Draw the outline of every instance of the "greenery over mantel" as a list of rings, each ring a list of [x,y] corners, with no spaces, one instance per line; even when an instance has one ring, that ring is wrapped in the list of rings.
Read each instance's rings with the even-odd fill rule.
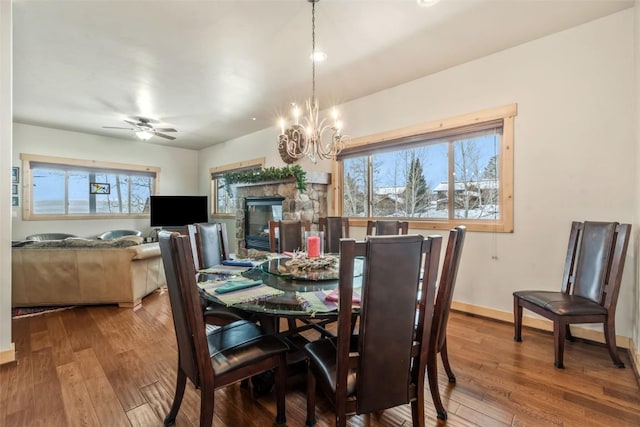
[[[301,191],[305,191],[307,187],[306,172],[298,165],[293,165],[295,166],[272,167],[254,170],[235,172],[229,172],[224,174],[223,177],[227,186],[239,183],[257,183],[261,182],[282,180],[290,178],[294,178],[296,182],[296,188]]]

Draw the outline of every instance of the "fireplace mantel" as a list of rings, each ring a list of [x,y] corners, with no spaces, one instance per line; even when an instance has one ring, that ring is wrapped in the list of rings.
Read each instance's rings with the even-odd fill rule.
[[[329,185],[331,182],[331,174],[323,172],[306,172],[306,184],[320,184]],[[259,186],[264,185],[276,185],[284,183],[291,183],[295,184],[297,180],[293,177],[280,180],[267,181],[248,183],[239,183],[231,184],[232,188],[237,187]]]

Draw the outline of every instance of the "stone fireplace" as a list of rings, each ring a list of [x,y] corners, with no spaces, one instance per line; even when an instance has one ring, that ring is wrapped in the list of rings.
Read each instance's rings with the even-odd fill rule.
[[[307,189],[302,192],[296,189],[296,183],[294,179],[246,184],[234,184],[233,189],[236,200],[236,250],[239,256],[247,256],[247,239],[249,235],[249,246],[257,249],[268,250],[268,232],[263,231],[268,228],[269,215],[280,216],[284,220],[307,220],[311,222],[313,229],[317,229],[319,217],[327,216],[327,199],[330,181],[330,173],[307,172]],[[248,214],[253,215],[252,223],[247,223],[247,209],[252,211]],[[281,211],[277,207],[277,202],[281,200]],[[265,241],[266,241],[266,249],[262,249]],[[256,234],[262,237],[256,239]],[[256,240],[261,241],[256,246]]]

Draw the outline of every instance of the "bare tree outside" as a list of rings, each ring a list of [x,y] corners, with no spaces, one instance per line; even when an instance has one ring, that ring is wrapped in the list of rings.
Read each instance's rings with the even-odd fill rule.
[[[450,218],[497,219],[500,213],[499,194],[499,160],[497,152],[501,134],[492,132],[462,139],[442,139],[421,145],[409,146],[382,152],[376,152],[343,160],[343,215],[348,216],[423,218],[435,219]],[[454,207],[452,212],[449,208],[449,203]]]
[[[368,183],[368,157],[359,157],[355,158],[345,159],[343,163],[344,168],[343,189],[343,215],[348,216],[367,216],[368,212],[366,198]]]
[[[492,217],[496,215],[498,191],[497,171],[496,167],[497,159],[495,155],[485,163],[482,158],[482,152],[486,152],[486,144],[478,138],[454,141],[454,171],[455,175],[454,188],[454,209],[456,218],[477,218]]]

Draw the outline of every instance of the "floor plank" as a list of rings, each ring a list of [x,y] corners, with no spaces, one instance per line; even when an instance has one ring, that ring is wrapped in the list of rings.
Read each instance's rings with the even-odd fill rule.
[[[34,317],[12,320],[12,331],[18,362],[0,366],[0,427],[62,426],[160,426],[172,403],[176,378],[177,350],[167,292],[157,292],[144,299],[142,309],[135,311],[115,306],[81,307]],[[438,420],[426,385],[426,426],[466,427],[471,426],[640,426],[640,390],[627,353],[621,353],[626,369],[614,369],[605,347],[582,342],[566,343],[565,370],[553,368],[553,338],[550,333],[524,328],[522,343],[513,342],[513,325],[453,312],[449,321],[448,334],[449,359],[458,381],[450,384],[440,363],[438,378],[442,399],[449,413],[447,423]],[[248,390],[235,384],[216,392],[214,424],[219,427],[263,427],[272,425],[276,413],[273,393],[254,399]],[[409,404],[380,413],[349,417],[350,427],[407,427],[412,424]],[[304,374],[290,378],[287,393],[287,420],[290,427],[303,427],[306,416]],[[189,383],[175,424],[179,427],[199,426],[199,392]],[[319,427],[333,426],[334,416],[327,401],[319,395],[316,411]]]

